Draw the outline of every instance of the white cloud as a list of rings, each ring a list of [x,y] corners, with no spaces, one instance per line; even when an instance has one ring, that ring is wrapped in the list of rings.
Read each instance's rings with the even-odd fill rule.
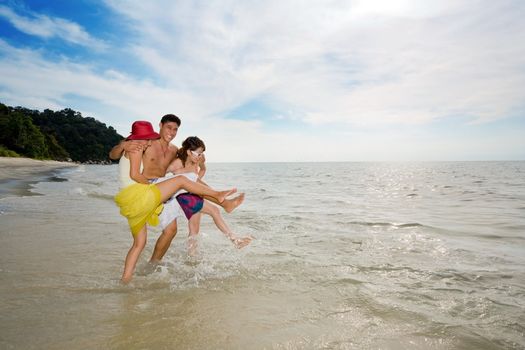
[[[88,65],[84,65],[71,62],[65,59],[61,61],[53,62],[48,61],[37,52],[27,49],[18,49],[0,40],[0,73],[2,80],[0,84],[4,87],[3,98],[5,103],[13,103],[20,104],[31,99],[36,102],[26,105],[32,108],[44,108],[57,107],[61,108],[74,107],[67,104],[68,95],[73,95],[96,101],[96,103],[110,107],[121,112],[119,116],[108,116],[102,120],[112,125],[109,120],[126,120],[153,115],[151,119],[156,120],[161,110],[175,103],[179,103],[184,106],[193,106],[192,98],[174,91],[157,87],[147,80],[138,80],[121,73],[110,71],[101,74],[96,72]]]
[[[40,14],[30,13],[28,17],[17,14],[11,9],[5,6],[0,6],[0,16],[6,19],[17,29],[27,34],[47,39],[56,37],[67,42],[99,50],[108,47],[103,41],[94,38],[79,25],[66,19],[60,18],[55,18]]]
[[[153,77],[136,77],[115,65],[114,69],[101,73],[95,71],[88,62],[80,64],[65,59],[49,62],[37,51],[17,48],[0,39],[0,69],[2,102],[34,108],[73,108],[89,114],[127,134],[132,120],[145,119],[155,124],[164,113],[176,113],[184,121],[177,142],[190,135],[200,135],[208,146],[209,159],[217,161],[408,160],[438,160],[493,153],[497,160],[507,150],[525,146],[518,136],[501,133],[493,137],[501,143],[488,146],[484,139],[445,137],[441,134],[409,133],[398,127],[408,125],[415,128],[438,119],[459,117],[483,123],[504,118],[525,108],[525,72],[522,62],[525,52],[525,27],[516,8],[525,8],[520,2],[452,1],[426,7],[419,2],[402,0],[384,5],[382,1],[334,2],[309,2],[308,6],[298,1],[239,2],[229,1],[198,3],[191,1],[166,2],[126,1],[108,1],[114,11],[125,17],[133,33],[133,40],[123,40],[123,50],[129,50],[129,59],[139,59],[157,74]],[[275,126],[269,132],[263,121],[228,120],[222,117],[230,110],[260,96],[274,103],[276,114],[267,120]],[[314,133],[297,130],[279,130],[276,126],[287,117],[333,130]],[[70,94],[93,101],[90,106],[80,108],[68,103]]]
[[[410,0],[357,0],[353,2],[352,11],[352,18],[375,16],[391,16],[409,18],[426,18],[433,17],[454,11],[464,8],[468,5],[474,5],[478,0],[470,1],[460,1],[452,0],[432,1]]]
[[[525,53],[525,24],[513,7],[525,8],[521,2],[456,1],[428,2],[403,0],[395,1],[371,1],[341,2],[313,1],[305,5],[300,1],[236,2],[212,2],[202,6],[189,1],[156,3],[110,1],[109,5],[134,20],[139,29],[135,51],[140,58],[161,76],[169,77],[167,84],[182,89],[205,100],[210,113],[218,113],[259,95],[269,96],[303,113],[305,122],[318,123],[348,122],[357,125],[419,123],[454,115],[466,116],[479,121],[488,121],[506,117],[513,110],[524,107],[525,93],[525,72],[521,63]]]

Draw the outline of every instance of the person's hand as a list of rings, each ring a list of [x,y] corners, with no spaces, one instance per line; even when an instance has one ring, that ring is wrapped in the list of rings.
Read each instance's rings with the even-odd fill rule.
[[[203,153],[202,153],[199,160],[199,166],[206,165],[204,164],[206,160],[205,158],[205,154]]]
[[[204,153],[202,153],[199,160],[199,167],[198,176],[198,180],[202,181],[202,179],[204,176],[206,172],[205,157]]]
[[[139,142],[133,141],[134,140],[124,141],[123,148],[125,152],[128,152],[132,153],[136,152],[140,152],[144,150],[144,145]]]

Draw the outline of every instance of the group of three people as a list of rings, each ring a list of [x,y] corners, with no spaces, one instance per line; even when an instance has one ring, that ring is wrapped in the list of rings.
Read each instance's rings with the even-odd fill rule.
[[[133,238],[133,243],[126,256],[122,282],[127,283],[131,280],[138,259],[146,244],[147,238],[147,224],[156,225],[160,223],[162,232],[156,243],[150,262],[157,263],[163,258],[177,232],[177,219],[183,215],[188,219],[189,233],[189,249],[191,254],[195,249],[195,237],[199,231],[201,213],[210,215],[219,229],[230,239],[237,248],[242,248],[251,242],[252,237],[237,237],[230,229],[222,217],[218,208],[210,202],[218,204],[227,212],[231,212],[244,201],[244,193],[230,199],[226,197],[236,192],[236,188],[225,191],[216,191],[208,186],[202,179],[206,171],[204,152],[205,143],[197,137],[188,137],[179,149],[170,142],[175,138],[181,123],[180,118],[170,113],[161,118],[159,134],[155,132],[150,122],[140,121],[133,123],[130,136],[113,148],[110,153],[110,158],[119,159],[119,172],[121,191],[115,196],[115,200],[120,209],[121,214],[127,218]]]

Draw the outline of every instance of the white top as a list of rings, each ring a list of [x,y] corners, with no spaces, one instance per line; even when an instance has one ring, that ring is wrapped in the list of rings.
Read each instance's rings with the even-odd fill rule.
[[[119,177],[120,187],[121,189],[137,182],[133,180],[130,175],[130,160],[123,155],[122,155],[119,161]],[[140,169],[141,173],[143,169],[142,163],[141,161]]]
[[[194,172],[188,172],[184,173],[176,174],[178,175],[182,175],[186,177],[190,180],[194,182],[197,182],[198,176],[198,174]]]

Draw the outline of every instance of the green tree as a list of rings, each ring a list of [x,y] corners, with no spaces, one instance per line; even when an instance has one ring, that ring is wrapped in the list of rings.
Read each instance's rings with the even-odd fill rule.
[[[43,159],[49,156],[47,147],[44,136],[40,131],[33,123],[30,117],[24,115],[18,112],[12,112],[2,116],[2,120],[0,126],[3,130],[1,142],[5,147],[27,157],[34,158]]]
[[[14,150],[20,149],[20,145],[24,143],[24,155],[34,157],[49,157],[53,159],[62,160],[70,158],[75,161],[85,162],[90,161],[108,161],[108,154],[111,148],[124,138],[116,132],[114,128],[107,126],[91,117],[82,117],[81,113],[68,108],[60,111],[54,111],[47,109],[42,112],[21,107],[10,107],[0,104],[0,129],[6,131],[9,127],[9,132],[2,133],[0,141],[6,148]],[[41,139],[31,126],[36,126],[44,138],[44,146],[41,145]],[[32,124],[30,126],[24,118],[28,117]],[[13,117],[17,120],[12,121]]]

